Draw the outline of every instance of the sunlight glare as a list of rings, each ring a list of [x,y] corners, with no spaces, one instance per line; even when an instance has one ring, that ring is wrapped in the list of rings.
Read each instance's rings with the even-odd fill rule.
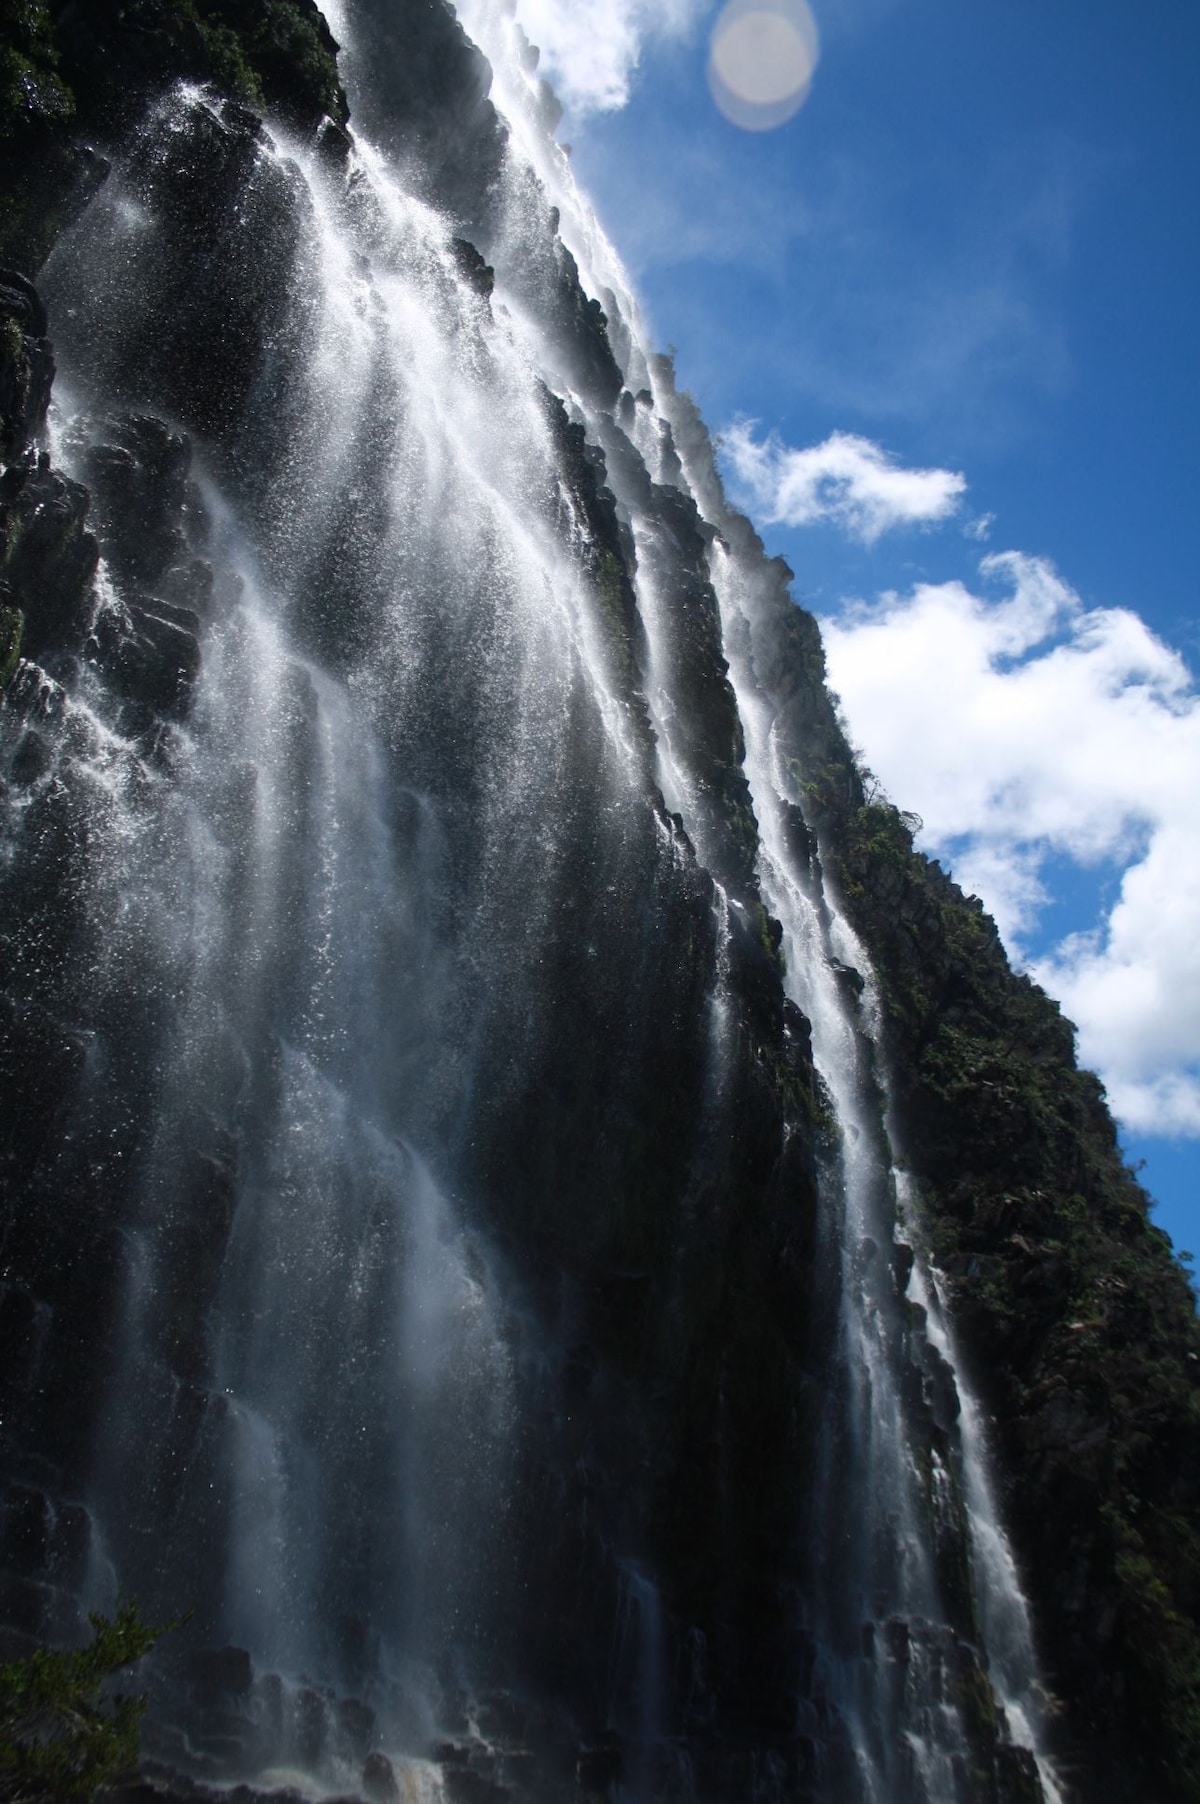
[[[708,70],[710,90],[724,117],[745,130],[771,130],[794,115],[807,97],[820,52],[817,27],[807,0],[729,0],[714,25]]]

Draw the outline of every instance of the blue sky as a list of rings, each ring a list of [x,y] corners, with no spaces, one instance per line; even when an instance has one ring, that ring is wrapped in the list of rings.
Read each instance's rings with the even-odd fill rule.
[[[705,76],[719,7],[710,0],[517,0],[517,12],[563,102],[575,171],[630,271],[653,341],[676,348],[678,375],[724,440],[728,486],[796,572],[796,596],[825,620],[832,675],[854,740],[897,804],[923,814],[926,844],[995,912],[1011,951],[1062,998],[1123,1122],[1124,1138],[1178,1247],[1200,1249],[1200,631],[1200,394],[1196,318],[1200,268],[1200,8],[1111,0],[812,0],[821,54],[802,108],[775,130],[745,131],[721,116]],[[739,0],[742,11],[787,9],[795,0]]]

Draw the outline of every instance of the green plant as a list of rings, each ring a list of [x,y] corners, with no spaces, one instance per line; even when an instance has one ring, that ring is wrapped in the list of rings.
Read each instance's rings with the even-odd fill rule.
[[[24,616],[21,610],[0,605],[0,691],[4,688],[15,671],[20,658],[24,627]]]
[[[91,1798],[98,1787],[135,1765],[138,1753],[138,1726],[146,1705],[145,1697],[105,1693],[105,1682],[142,1659],[164,1631],[143,1623],[133,1602],[119,1608],[113,1620],[91,1613],[92,1643],[83,1649],[38,1648],[31,1655],[0,1667],[0,1801],[4,1804],[46,1804]]]
[[[24,127],[39,122],[53,125],[69,119],[74,109],[73,97],[58,75],[53,25],[45,0],[16,0],[5,16],[0,44],[0,141],[13,138]]]

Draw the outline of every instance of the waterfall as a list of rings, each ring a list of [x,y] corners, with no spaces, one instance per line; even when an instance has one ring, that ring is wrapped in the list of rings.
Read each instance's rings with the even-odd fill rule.
[[[923,1261],[917,1202],[891,1143],[880,1008],[867,954],[824,882],[816,836],[807,857],[797,860],[788,816],[803,815],[803,796],[786,763],[773,711],[757,680],[754,661],[760,570],[718,542],[711,554],[726,651],[746,737],[746,768],[758,823],[764,900],[782,924],[787,991],[811,1024],[814,1057],[836,1116],[838,1143],[822,1184],[824,1258],[837,1272],[836,1346],[817,1486],[821,1563],[811,1614],[818,1646],[818,1691],[825,1686],[849,1733],[852,1762],[828,1773],[832,1796],[937,1801],[970,1794],[972,1686],[991,1687],[1012,1744],[1032,1753],[1047,1804],[1060,1804],[1061,1791],[1043,1747],[1043,1706],[1026,1605],[989,1482],[982,1416],[958,1361],[932,1270]],[[935,1418],[940,1445],[926,1446],[913,1409],[914,1387]]]
[[[873,975],[823,875],[765,665],[773,576],[738,536],[640,331],[628,283],[545,127],[549,102],[506,7],[484,0],[408,11],[346,3],[328,16],[344,43],[356,142],[307,144],[205,91],[179,87],[158,104],[43,274],[60,360],[53,465],[90,489],[102,556],[80,645],[25,660],[4,697],[4,906],[16,949],[5,1020],[43,1078],[19,1160],[24,1212],[8,1230],[5,1300],[29,1331],[3,1383],[16,1509],[50,1524],[18,1578],[39,1627],[78,1629],[79,1610],[133,1593],[157,1619],[192,1611],[153,1667],[150,1751],[162,1772],[329,1795],[827,1804],[1054,1804],[1027,1610],[987,1476],[985,1437],[919,1237],[919,1208],[892,1140]],[[448,127],[423,110],[403,31],[435,34],[432,62],[458,110]]]

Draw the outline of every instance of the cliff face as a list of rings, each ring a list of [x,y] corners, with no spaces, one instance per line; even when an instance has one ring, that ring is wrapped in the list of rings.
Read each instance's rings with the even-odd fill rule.
[[[29,5],[6,41],[4,259],[26,268],[0,279],[3,998],[2,1613],[15,1651],[133,1590],[150,1616],[195,1612],[154,1671],[152,1752],[175,1789],[300,1767],[332,1789],[442,1797],[939,1802],[1198,1797],[1195,1311],[1054,1004],[1009,970],[989,921],[912,847],[904,817],[867,797],[826,693],[818,631],[720,491],[705,430],[601,269],[554,151],[517,152],[550,103],[530,87],[527,118],[492,102],[489,64],[441,0],[353,15],[354,145],[323,19],[301,0],[230,9]],[[1001,1494],[1057,1715],[1043,1721],[1026,1612],[984,1471],[972,1391],[993,1415]],[[66,385],[50,441],[51,325]]]
[[[921,1236],[943,1275],[970,1372],[993,1418],[1005,1506],[1034,1600],[1040,1647],[1063,1708],[1064,1767],[1087,1796],[1196,1795],[1197,1613],[1197,1323],[1192,1288],[1166,1237],[1148,1218],[1148,1199],[1121,1158],[1100,1084],[1074,1061],[1074,1031],[1052,999],[1010,968],[990,917],[912,846],[913,823],[889,803],[871,799],[828,703],[815,627],[796,611],[780,617],[772,666],[759,665],[778,703],[780,736],[800,766],[807,812],[842,900],[870,952],[881,985],[893,1136],[918,1188]],[[722,514],[706,434],[685,396],[671,411],[678,438],[708,471],[703,498],[725,530],[746,534],[746,525]]]

